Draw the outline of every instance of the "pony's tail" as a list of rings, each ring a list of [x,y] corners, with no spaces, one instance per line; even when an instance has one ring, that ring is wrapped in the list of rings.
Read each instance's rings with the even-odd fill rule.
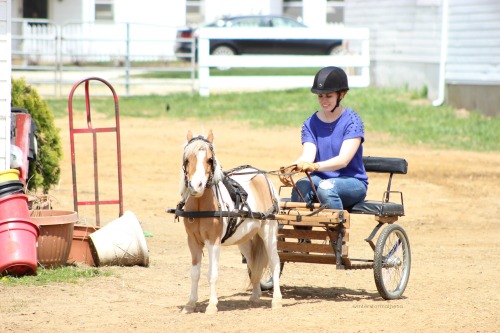
[[[251,240],[251,260],[249,260],[250,277],[250,281],[253,286],[259,284],[264,272],[268,265],[269,259],[266,251],[264,242],[259,235],[255,235]]]

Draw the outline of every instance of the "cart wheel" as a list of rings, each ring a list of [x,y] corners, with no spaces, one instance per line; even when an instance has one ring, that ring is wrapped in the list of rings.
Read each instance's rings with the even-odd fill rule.
[[[378,238],[375,249],[374,260],[374,277],[376,286],[379,293],[384,299],[388,300],[397,299],[403,294],[408,282],[410,273],[411,259],[410,244],[406,233],[402,227],[395,224],[391,224],[384,229]]]

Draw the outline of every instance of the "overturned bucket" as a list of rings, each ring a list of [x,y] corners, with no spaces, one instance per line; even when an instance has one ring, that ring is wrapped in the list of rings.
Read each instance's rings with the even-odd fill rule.
[[[134,213],[130,211],[126,211],[122,216],[89,235],[89,243],[93,259],[96,266],[109,266],[113,265],[124,266],[131,266],[136,265],[145,266],[149,266],[149,253],[145,237],[140,223]]]

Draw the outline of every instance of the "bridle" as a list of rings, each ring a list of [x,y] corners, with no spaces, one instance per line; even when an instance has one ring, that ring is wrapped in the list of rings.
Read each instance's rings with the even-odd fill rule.
[[[201,136],[193,137],[186,145],[186,147],[190,145],[192,142],[200,140],[206,142],[212,154],[212,157],[208,159],[208,162],[211,168],[207,182],[205,186],[207,188],[211,187],[213,185],[213,181],[215,169],[217,165],[217,163],[215,159],[214,149],[212,143],[200,135]],[[188,184],[188,178],[187,171],[186,167],[188,163],[188,159],[184,159],[182,169],[183,169],[184,177],[184,183],[187,189],[189,187]]]

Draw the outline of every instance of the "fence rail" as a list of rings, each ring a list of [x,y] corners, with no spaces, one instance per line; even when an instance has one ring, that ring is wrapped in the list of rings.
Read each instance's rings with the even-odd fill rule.
[[[336,65],[345,69],[348,75],[350,86],[355,87],[367,87],[370,83],[369,69],[370,65],[369,48],[369,30],[364,28],[349,29],[342,27],[331,27],[324,29],[302,28],[287,29],[283,28],[240,28],[236,29],[204,28],[199,29],[199,93],[203,96],[208,96],[211,89],[227,85],[233,86],[237,84],[243,85],[272,85],[280,87],[287,87],[291,85],[298,87],[311,86],[311,77],[295,76],[269,77],[260,77],[246,78],[238,81],[234,76],[210,76],[210,67],[267,68],[320,67]],[[210,54],[210,39],[232,39],[339,39],[343,41],[343,50],[333,55],[316,55],[312,56],[298,55],[244,55],[226,56]]]
[[[12,67],[13,75],[29,77],[29,83],[38,87],[41,94],[60,96],[77,81],[85,77],[97,76],[110,81],[120,94],[130,95],[150,93],[169,85],[183,86],[188,91],[195,92],[196,71],[194,55],[189,61],[179,62],[174,52],[176,40],[176,27],[128,23],[106,24],[79,22],[69,22],[59,25],[55,24],[49,20],[25,19],[12,19]],[[168,78],[169,73],[177,73],[185,71],[187,79]],[[162,78],[157,79],[144,77],[152,73],[163,73]]]

